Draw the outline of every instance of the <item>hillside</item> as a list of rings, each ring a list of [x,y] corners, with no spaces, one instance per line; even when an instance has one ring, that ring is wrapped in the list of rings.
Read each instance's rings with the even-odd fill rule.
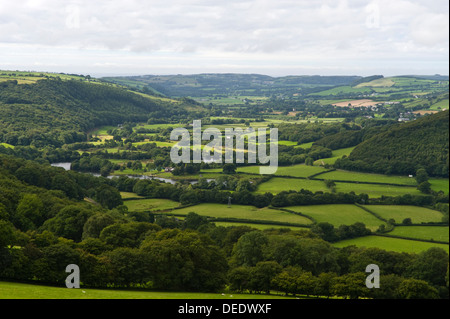
[[[87,82],[78,80],[65,80],[49,78],[28,84],[18,84],[18,80],[0,81],[0,143],[7,143],[11,145],[34,145],[38,147],[49,145],[59,146],[66,143],[71,143],[85,140],[87,131],[100,125],[115,125],[127,122],[147,121],[149,117],[169,119],[173,116],[177,118],[185,116],[187,112],[185,108],[190,106],[188,102],[158,99],[142,94],[137,94],[126,89],[94,82]]]
[[[174,75],[162,76],[150,75],[138,76],[102,78],[106,81],[122,85],[128,85],[139,89],[148,88],[149,90],[159,92],[169,96],[182,97],[180,96],[202,97],[214,95],[222,95],[235,94],[255,96],[267,96],[281,94],[291,95],[311,89],[315,90],[322,88],[328,88],[343,85],[348,85],[361,78],[358,76],[297,76],[273,77],[265,75],[251,74],[200,74],[196,75]]]
[[[432,115],[426,116],[415,121],[404,123],[400,123],[390,127],[387,131],[377,134],[358,145],[352,152],[348,158],[337,161],[335,165],[340,168],[390,174],[399,174],[403,175],[414,174],[419,167],[425,167],[429,175],[436,176],[448,177],[449,153],[449,110]]]

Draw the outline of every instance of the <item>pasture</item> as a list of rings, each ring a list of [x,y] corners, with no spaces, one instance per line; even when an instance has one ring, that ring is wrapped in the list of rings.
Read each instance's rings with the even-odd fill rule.
[[[282,299],[293,298],[272,294],[235,294],[183,292],[166,292],[143,290],[134,290],[94,289],[89,289],[81,287],[80,289],[69,289],[65,287],[61,287],[38,285],[22,283],[0,282],[0,299],[178,299],[182,300],[193,299],[220,299],[224,300],[243,299]]]
[[[325,192],[329,191],[324,182],[316,180],[300,179],[288,178],[274,177],[268,181],[260,184],[258,187],[256,192],[260,193],[264,193],[269,192],[275,194],[285,191],[293,190],[298,191],[302,189],[308,190],[314,192],[321,191]]]
[[[443,249],[449,254],[449,245],[445,244],[439,244],[435,243],[412,240],[403,239],[390,237],[374,236],[365,236],[360,238],[344,240],[333,244],[333,246],[338,248],[342,248],[353,245],[359,247],[374,248],[378,248],[389,251],[412,253],[419,253],[427,250],[433,247],[438,247]]]
[[[258,221],[271,222],[291,223],[303,225],[308,225],[313,224],[311,220],[305,217],[279,210],[267,208],[258,208],[253,206],[239,205],[232,205],[229,207],[225,204],[206,203],[173,210],[167,214],[187,215],[189,212],[193,212],[199,215],[217,218],[227,218],[251,220]]]
[[[290,166],[279,166],[277,172],[274,174],[277,176],[284,176],[301,177],[305,178],[322,172],[326,172],[327,170],[321,167],[315,166],[309,166],[302,164]],[[259,170],[260,166],[246,166],[244,167],[238,167],[236,171],[240,173],[259,174]]]
[[[351,225],[358,222],[364,223],[366,227],[374,231],[382,224],[386,223],[366,211],[355,205],[347,204],[336,204],[334,205],[321,205],[299,206],[295,206],[287,207],[287,209],[297,212],[299,212],[312,218],[318,223],[323,222],[327,222],[337,227],[344,225]]]
[[[144,199],[128,200],[124,201],[124,205],[127,207],[130,212],[140,212],[144,211],[165,210],[172,209],[179,206],[179,203],[168,199],[159,199],[153,198],[151,199]]]
[[[389,235],[394,236],[404,237],[422,240],[432,240],[436,241],[449,242],[449,226],[396,226],[394,230],[388,233]]]
[[[387,220],[394,219],[396,223],[401,223],[406,218],[411,218],[412,223],[416,224],[432,222],[442,222],[443,215],[441,212],[429,209],[424,207],[412,206],[405,206],[401,205],[397,206],[391,205],[366,205],[365,207],[378,215],[382,218]]]
[[[345,171],[341,170],[338,170],[326,173],[316,176],[316,178],[321,179],[339,181],[352,181],[357,182],[378,183],[395,184],[413,186],[417,186],[416,180],[407,176],[396,176],[377,174],[357,172]]]

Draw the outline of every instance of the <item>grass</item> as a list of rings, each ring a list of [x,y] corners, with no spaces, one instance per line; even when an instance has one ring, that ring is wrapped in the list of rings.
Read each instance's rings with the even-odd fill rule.
[[[257,192],[262,193],[269,192],[275,194],[279,193],[283,191],[287,191],[292,190],[299,191],[303,189],[309,190],[313,192],[322,191],[327,193],[328,189],[323,181],[310,180],[304,179],[296,179],[275,177],[268,181],[263,183],[258,186]]]
[[[415,187],[397,186],[392,186],[373,184],[362,184],[354,183],[336,182],[336,192],[340,192],[347,193],[352,191],[358,194],[362,193],[367,194],[372,198],[378,198],[382,196],[398,196],[408,194],[420,195],[421,194]],[[320,180],[315,180],[274,177],[268,181],[259,185],[257,191],[260,193],[270,192],[276,194],[285,191],[293,190],[298,191],[302,189],[309,190],[313,192],[321,191],[326,192],[330,192],[330,189],[327,188],[324,181]],[[321,178],[323,175],[319,175]]]
[[[122,199],[135,198],[144,198],[140,196],[135,193],[129,192],[120,192],[120,194],[122,198]]]
[[[327,170],[321,167],[313,166],[309,166],[302,164],[291,166],[280,166],[275,174],[275,175],[280,176],[304,177],[308,177],[321,172],[326,172]],[[259,174],[259,166],[248,166],[244,167],[238,167],[237,172],[249,173],[254,174]]]
[[[361,222],[365,224],[367,228],[375,231],[380,225],[385,223],[371,214],[355,205],[347,204],[337,204],[333,205],[322,205],[300,206],[287,207],[287,209],[298,212],[311,217],[317,222],[327,222],[337,227],[344,225],[351,225],[357,222]]]
[[[444,249],[448,254],[449,250],[449,245],[443,244],[439,244],[427,242],[388,237],[376,236],[367,236],[354,239],[344,240],[333,244],[336,248],[341,248],[354,245],[358,247],[363,247],[370,248],[374,247],[390,251],[412,253],[419,253],[427,250],[433,247],[438,247]]]
[[[436,191],[437,192],[442,191],[446,194],[449,194],[449,179],[439,178],[430,178],[429,181],[431,185],[432,190]]]
[[[397,223],[401,223],[405,218],[411,218],[412,223],[416,224],[420,223],[437,222],[441,222],[443,215],[441,212],[422,207],[414,206],[406,206],[400,205],[396,206],[392,205],[367,205],[366,208],[382,217],[387,220],[394,219]]]
[[[336,180],[347,181],[363,182],[376,183],[384,183],[405,185],[412,186],[416,186],[417,184],[415,179],[407,176],[394,176],[377,174],[356,172],[347,171],[339,170],[334,171],[322,174],[315,178],[338,181]]]
[[[232,205],[229,207],[225,204],[206,203],[174,210],[170,213],[186,215],[191,211],[200,215],[218,218],[230,218],[252,220],[258,221],[292,223],[305,225],[312,224],[311,220],[305,217],[282,211],[274,209],[264,208],[258,208],[253,206],[239,205]]]
[[[7,143],[0,143],[0,146],[4,146],[5,148],[9,148],[14,149],[15,147],[14,146]]]
[[[0,282],[0,299],[178,299],[182,300],[191,299],[221,299],[225,300],[242,299],[285,299],[290,298],[279,295],[253,294],[239,294],[205,293],[183,292],[162,292],[141,290],[124,290],[102,289],[88,289],[84,288],[78,289],[70,289],[63,287],[46,286],[34,284],[4,282]]]
[[[270,225],[264,224],[247,223],[233,222],[214,222],[215,225],[219,227],[220,226],[226,227],[247,226],[256,229],[260,230],[273,229],[290,229],[294,231],[299,230],[308,230],[310,229],[305,227],[291,226]]]
[[[130,200],[124,201],[124,205],[127,206],[129,211],[137,212],[141,211],[164,210],[168,209],[172,209],[179,206],[179,203],[168,199],[157,199],[151,198],[153,199],[144,199]]]
[[[333,165],[337,159],[338,159],[345,155],[348,157],[355,147],[350,147],[348,148],[347,148],[335,150],[332,151],[332,157],[328,158],[320,159],[315,161],[314,164],[315,165],[323,165],[328,164]]]
[[[433,240],[438,241],[449,242],[449,226],[400,226],[393,228],[395,229],[387,234],[395,236],[405,237],[424,240]]]

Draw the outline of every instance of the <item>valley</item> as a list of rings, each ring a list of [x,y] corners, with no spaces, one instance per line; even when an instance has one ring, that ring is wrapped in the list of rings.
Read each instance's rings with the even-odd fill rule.
[[[388,276],[394,275],[403,280],[422,280],[443,296],[445,268],[433,277],[420,269],[421,259],[434,258],[447,266],[449,247],[448,225],[449,195],[448,162],[448,76],[347,77],[306,76],[278,78],[259,75],[217,74],[99,78],[77,75],[0,71],[0,207],[1,253],[5,260],[16,260],[0,268],[0,279],[57,283],[65,274],[52,268],[53,256],[60,255],[79,262],[90,274],[85,285],[94,288],[108,287],[216,291],[226,288],[235,292],[289,291],[277,275],[291,276],[294,270],[309,274],[318,286],[320,274],[335,274],[335,280],[364,271],[355,259],[361,254],[384,265]],[[260,163],[249,163],[246,139],[246,163],[236,164],[207,162],[173,164],[170,155],[171,148],[179,141],[169,139],[173,128],[185,128],[192,136],[193,120],[202,120],[202,131],[213,128],[222,133],[228,128],[278,129],[278,169],[274,175],[259,175]],[[244,283],[242,273],[264,273],[269,267],[273,271],[272,284],[268,289],[260,282]],[[315,290],[316,296],[347,296],[336,288],[327,292]],[[385,264],[383,254],[398,259],[398,269]],[[295,292],[304,295],[314,294],[305,288]],[[28,263],[36,268],[20,268],[19,263]],[[106,267],[110,276],[102,277],[101,270]],[[208,141],[202,141],[201,149],[205,149]]]

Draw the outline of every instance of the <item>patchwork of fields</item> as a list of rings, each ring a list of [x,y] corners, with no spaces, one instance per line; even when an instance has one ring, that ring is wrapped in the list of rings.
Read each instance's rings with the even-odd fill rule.
[[[441,212],[422,207],[385,205],[368,205],[362,206],[338,204],[332,205],[314,205],[285,207],[281,209],[259,208],[251,206],[205,203],[187,207],[183,207],[177,202],[166,199],[142,198],[133,193],[121,193],[129,212],[149,212],[174,216],[179,219],[183,219],[191,212],[206,216],[218,226],[244,225],[258,229],[279,228],[289,228],[297,230],[307,230],[316,223],[327,222],[337,228],[342,225],[352,225],[356,223],[362,223],[374,233],[382,226],[388,226],[388,221],[396,223],[393,230],[387,233],[389,237],[371,236],[342,241],[335,244],[336,248],[351,245],[382,248],[395,251],[418,252],[433,246],[442,247],[448,251],[448,227],[441,224],[443,215]],[[334,150],[331,157],[315,161],[313,166],[302,164],[290,166],[280,166],[274,176],[257,186],[255,193],[261,194],[268,193],[277,194],[284,191],[299,191],[303,189],[315,192],[336,192],[366,194],[371,198],[381,198],[382,196],[423,195],[417,188],[417,184],[414,178],[407,176],[396,176],[328,169],[325,164],[332,165],[337,159],[350,154],[355,147]],[[237,167],[237,177],[256,179],[259,175],[259,166]],[[450,180],[442,178],[430,178],[430,183],[433,190],[448,193]],[[198,175],[175,176],[167,172],[151,172],[159,177],[175,180],[189,179],[193,180],[198,179]],[[222,176],[222,169],[202,169],[201,176],[213,180]],[[146,124],[139,127],[152,130],[162,128],[174,127],[174,125]],[[281,145],[310,148],[313,143],[298,145],[294,142],[280,141]],[[114,127],[104,127],[92,133],[102,138],[107,134],[107,130]],[[156,141],[158,147],[171,147],[175,142],[166,142]],[[404,219],[410,219],[412,225],[402,226]],[[269,122],[255,123],[256,127],[265,127]],[[334,181],[333,190],[327,186],[326,181]],[[124,174],[133,174],[131,169],[120,172]],[[117,152],[121,150],[110,148],[109,152]],[[133,143],[137,146],[148,142]],[[431,227],[429,223],[439,224]]]

